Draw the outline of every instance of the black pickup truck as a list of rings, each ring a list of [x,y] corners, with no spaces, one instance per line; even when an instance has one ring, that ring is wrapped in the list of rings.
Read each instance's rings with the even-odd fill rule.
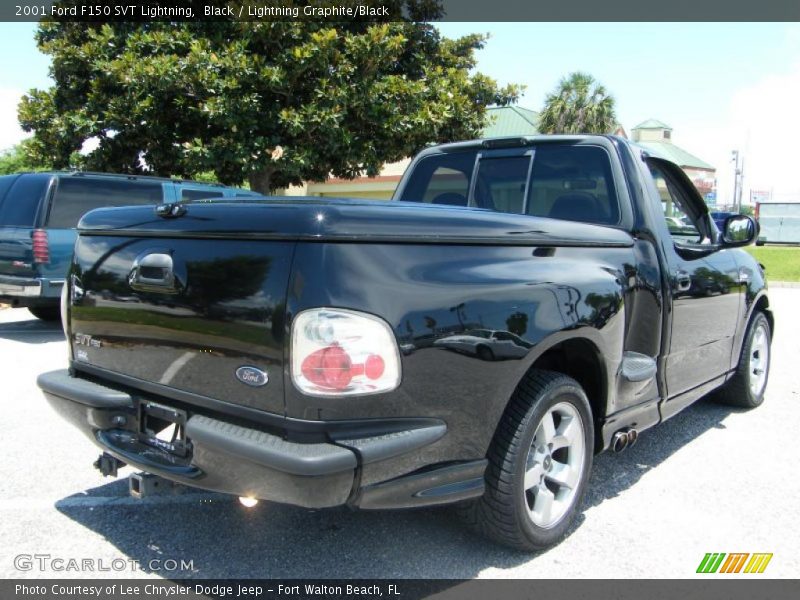
[[[124,463],[182,484],[307,507],[403,508],[455,503],[475,527],[505,544],[528,550],[546,547],[562,538],[580,507],[595,452],[629,448],[643,432],[709,393],[737,406],[756,407],[763,401],[769,370],[773,322],[762,267],[738,247],[755,241],[758,226],[748,216],[729,216],[720,233],[697,191],[679,167],[612,136],[538,136],[447,144],[427,149],[414,159],[391,202],[316,198],[206,201],[94,210],[83,217],[62,304],[63,321],[69,342],[69,369],[40,375],[38,383],[53,407],[103,449],[98,465],[108,474]]]

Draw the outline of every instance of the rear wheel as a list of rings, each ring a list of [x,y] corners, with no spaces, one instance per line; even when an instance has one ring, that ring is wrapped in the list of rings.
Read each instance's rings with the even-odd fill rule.
[[[732,378],[721,388],[715,393],[715,399],[728,405],[746,408],[755,408],[763,403],[765,390],[767,385],[771,360],[771,330],[769,321],[763,313],[759,312],[754,315],[748,327],[743,344],[739,362]]]
[[[29,312],[37,318],[44,321],[60,321],[60,309],[57,307],[45,307],[41,306],[39,307],[28,307]]]
[[[565,536],[582,501],[593,458],[593,426],[589,402],[582,388],[574,379],[561,374],[544,371],[533,371],[515,393],[498,428],[488,454],[489,463],[486,474],[486,490],[483,497],[461,507],[463,516],[480,532],[505,545],[528,551],[543,549],[557,542]]]

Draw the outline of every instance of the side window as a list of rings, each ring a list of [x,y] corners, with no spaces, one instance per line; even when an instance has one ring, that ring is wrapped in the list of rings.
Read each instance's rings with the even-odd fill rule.
[[[703,237],[684,207],[684,201],[679,190],[665,175],[661,170],[651,164],[649,167],[661,200],[662,212],[671,236],[678,243],[701,243]]]
[[[415,166],[411,177],[402,194],[398,199],[403,201],[418,202],[456,206],[467,206],[467,202],[473,168],[476,156],[476,152],[460,152],[433,155],[420,160]]]
[[[198,200],[223,197],[224,195],[223,191],[213,190],[205,190],[182,188],[181,191],[181,200]]]
[[[40,204],[46,192],[50,177],[33,175],[23,175],[16,178],[11,178],[13,182],[7,192],[0,209],[0,226],[32,227]]]
[[[601,224],[617,224],[620,218],[619,204],[615,191],[609,156],[603,148],[588,145],[540,144],[535,149],[527,211],[530,215]]]
[[[160,204],[163,200],[162,184],[158,182],[135,180],[118,180],[107,178],[62,177],[59,181],[55,196],[49,213],[48,226],[54,228],[74,228],[84,214],[96,208],[114,206],[153,204]]]
[[[523,212],[525,188],[530,165],[530,156],[516,156],[514,157],[482,158],[479,164],[474,195],[475,203],[478,207],[491,209],[502,212],[519,214]]]

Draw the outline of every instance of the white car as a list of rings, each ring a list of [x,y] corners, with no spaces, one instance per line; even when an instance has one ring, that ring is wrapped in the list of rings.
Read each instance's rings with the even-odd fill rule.
[[[460,334],[452,335],[438,339],[434,342],[434,346],[443,347],[455,351],[476,356],[484,360],[507,359],[519,359],[524,357],[532,346],[517,335],[507,331],[483,329],[473,329]]]

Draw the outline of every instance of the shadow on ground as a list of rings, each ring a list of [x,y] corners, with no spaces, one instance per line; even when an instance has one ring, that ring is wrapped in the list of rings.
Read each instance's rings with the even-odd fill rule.
[[[245,509],[233,497],[192,491],[172,502],[159,498],[135,501],[124,499],[128,490],[125,481],[117,481],[59,501],[55,507],[68,517],[103,536],[126,555],[146,567],[150,560],[167,558],[192,560],[194,569],[164,575],[173,578],[472,578],[488,567],[509,569],[538,557],[502,548],[468,531],[448,508],[387,512],[355,512],[345,508],[313,511],[263,502],[253,509]],[[643,434],[635,447],[619,455],[607,453],[597,457],[586,499],[573,531],[581,524],[586,509],[618,496],[684,445],[709,429],[724,428],[724,419],[732,410],[703,400],[662,425]],[[99,506],[75,500],[89,495],[105,503]]]
[[[63,340],[64,335],[60,322],[47,322],[31,317],[30,319],[24,320],[0,323],[0,338],[26,343],[37,344]],[[4,309],[7,310],[23,310],[21,309]],[[25,310],[24,315],[30,315]]]

